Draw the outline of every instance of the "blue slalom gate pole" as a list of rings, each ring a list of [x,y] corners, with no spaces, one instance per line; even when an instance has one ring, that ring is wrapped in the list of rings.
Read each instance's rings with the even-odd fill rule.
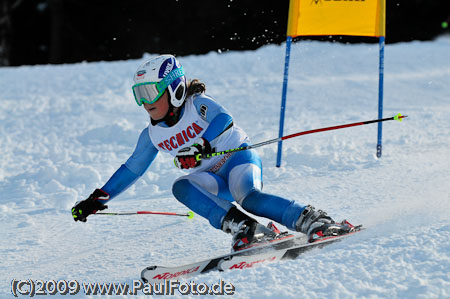
[[[383,90],[384,68],[384,55],[385,37],[380,35],[379,42],[380,51],[379,56],[379,92],[378,115],[378,119],[382,119],[383,115]],[[380,158],[382,154],[382,124],[381,121],[378,125],[377,151],[377,157]]]
[[[284,75],[282,93],[282,97],[280,113],[279,136],[280,139],[283,135],[284,125],[285,112],[286,100],[288,81],[288,76],[290,56],[291,45],[292,41],[292,37],[288,35],[286,42],[286,51],[285,60]],[[276,167],[280,167],[281,163],[282,153],[282,141],[278,141],[278,146],[277,158]]]

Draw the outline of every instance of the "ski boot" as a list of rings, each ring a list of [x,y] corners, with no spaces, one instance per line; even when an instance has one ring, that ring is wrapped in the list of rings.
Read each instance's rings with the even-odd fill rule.
[[[271,223],[269,224],[270,228],[266,227],[242,212],[235,207],[234,207],[229,210],[222,223],[222,230],[233,235],[232,244],[232,252],[242,250],[253,246],[253,244],[266,242],[277,238],[282,233]]]
[[[347,234],[351,232],[355,229],[352,225],[345,220],[340,223],[337,223],[330,217],[326,213],[321,210],[315,211],[314,207],[308,205],[304,210],[297,221],[295,227],[297,231],[306,234],[310,243],[317,241],[319,239],[324,238],[330,236],[337,236]]]

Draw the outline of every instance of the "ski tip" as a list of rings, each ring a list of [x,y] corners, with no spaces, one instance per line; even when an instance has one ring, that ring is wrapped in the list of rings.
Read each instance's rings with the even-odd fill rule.
[[[400,121],[400,123],[403,119],[404,118],[408,117],[405,115],[400,114],[402,113],[398,113],[395,117],[394,115],[394,120]]]
[[[144,283],[148,283],[149,282],[147,278],[145,276],[145,272],[147,271],[151,271],[155,270],[158,266],[151,266],[147,267],[141,271],[141,279]]]
[[[194,217],[194,213],[191,211],[190,211],[186,214],[188,215],[188,219],[193,219]]]

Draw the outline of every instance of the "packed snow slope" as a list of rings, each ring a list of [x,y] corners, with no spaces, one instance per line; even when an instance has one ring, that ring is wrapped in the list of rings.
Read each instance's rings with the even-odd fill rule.
[[[411,42],[385,46],[384,118],[401,113],[409,117],[402,122],[383,122],[383,157],[376,159],[377,124],[302,136],[284,142],[282,168],[275,167],[277,145],[270,145],[256,149],[264,162],[264,191],[323,209],[338,221],[345,218],[355,224],[364,224],[367,230],[346,240],[306,254],[297,260],[268,264],[250,269],[208,274],[193,278],[198,283],[214,284],[221,279],[235,285],[235,298],[450,298],[450,36],[445,36],[431,42]],[[229,252],[231,237],[212,227],[198,215],[193,220],[167,216],[90,216],[87,223],[74,223],[69,210],[76,201],[84,199],[97,187],[101,187],[133,151],[140,132],[149,122],[147,113],[135,104],[131,91],[133,73],[141,62],[151,56],[147,55],[140,60],[0,68],[0,270],[0,297],[11,297],[10,287],[12,279],[77,280],[81,282],[132,282],[144,267],[156,264],[168,266],[188,263]],[[374,119],[378,118],[378,44],[349,45],[318,42],[299,42],[292,47],[287,101],[285,133]],[[278,129],[285,46],[269,45],[255,51],[218,53],[180,58],[189,78],[197,78],[206,83],[208,93],[224,104],[233,115],[236,123],[246,131],[255,143],[278,137]],[[171,157],[160,154],[144,176],[131,188],[109,203],[109,211],[151,210],[184,212],[189,211],[171,195],[171,183],[183,173],[174,167]]]

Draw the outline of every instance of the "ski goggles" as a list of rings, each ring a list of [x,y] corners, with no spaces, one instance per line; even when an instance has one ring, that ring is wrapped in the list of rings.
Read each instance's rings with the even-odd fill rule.
[[[149,82],[139,83],[132,86],[132,88],[136,103],[140,106],[144,103],[152,104],[156,102],[163,94],[169,85],[179,78],[185,75],[182,67],[178,68],[174,69],[166,76],[159,82]]]

